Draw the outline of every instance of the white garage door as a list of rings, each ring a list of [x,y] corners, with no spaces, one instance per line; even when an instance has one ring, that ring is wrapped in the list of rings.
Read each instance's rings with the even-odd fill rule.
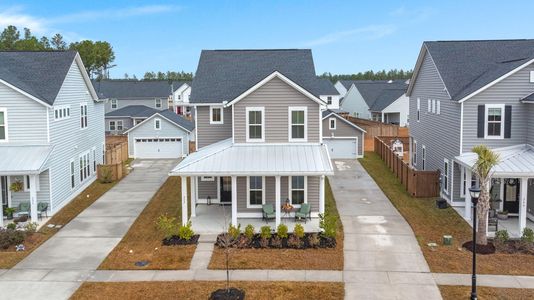
[[[137,158],[178,158],[182,157],[182,142],[181,138],[136,138],[134,147],[134,156]]]
[[[357,157],[358,142],[358,138],[323,138],[323,141],[326,145],[330,155],[331,159],[353,159]]]

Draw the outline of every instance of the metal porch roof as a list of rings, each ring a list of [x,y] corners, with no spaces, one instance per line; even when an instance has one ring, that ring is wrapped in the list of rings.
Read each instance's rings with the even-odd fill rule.
[[[500,157],[500,161],[497,166],[494,167],[493,172],[493,177],[534,177],[534,147],[527,144],[521,144],[513,146],[493,149],[494,152],[498,153]],[[456,161],[466,167],[472,167],[475,163],[478,157],[476,153],[469,152],[455,158]]]
[[[52,151],[53,146],[43,145],[0,145],[0,169],[0,175],[4,176],[13,175],[22,175],[39,174],[46,168],[46,164]]]

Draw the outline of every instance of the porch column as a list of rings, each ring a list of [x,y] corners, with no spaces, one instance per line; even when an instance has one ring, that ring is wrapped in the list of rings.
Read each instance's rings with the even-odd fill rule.
[[[232,216],[231,222],[232,220],[232,225],[236,226],[238,225],[237,216],[237,177],[235,176],[231,176],[231,181],[232,187],[231,191],[233,192],[231,193],[232,199]]]
[[[520,189],[520,193],[519,214],[519,233],[522,234],[523,230],[526,226],[527,220],[527,204],[528,182],[528,178],[521,178]]]
[[[194,176],[192,177],[191,178],[191,200],[190,198],[191,204],[191,217],[196,217],[196,213],[197,191],[197,178],[199,177]]]
[[[275,213],[276,218],[276,222],[275,223],[277,229],[279,224],[280,226],[281,221],[281,177],[279,176],[275,176],[275,209],[276,215]]]
[[[319,212],[320,214],[324,214],[325,208],[325,177],[323,174],[321,177],[320,175],[319,190]]]
[[[472,202],[471,195],[469,189],[471,188],[471,184],[472,172],[470,168],[465,168],[466,183],[465,186],[465,207],[464,218],[468,220],[472,219],[471,213],[472,215],[472,208],[471,210],[472,205],[471,200]]]
[[[181,184],[182,204],[182,225],[186,225],[188,221],[188,194],[187,181],[187,177],[183,176],[181,178]]]
[[[37,187],[37,176],[39,175],[29,175],[30,185],[30,202],[31,208],[30,206],[31,214],[31,218],[32,222],[37,222],[38,219],[37,204],[36,185]]]

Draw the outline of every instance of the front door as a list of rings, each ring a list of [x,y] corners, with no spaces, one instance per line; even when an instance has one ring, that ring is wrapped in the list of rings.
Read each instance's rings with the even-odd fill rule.
[[[505,178],[504,181],[504,198],[503,209],[507,211],[511,214],[519,214],[519,208],[520,186],[520,180],[517,178]]]
[[[8,205],[8,191],[7,176],[1,176],[0,179],[0,199],[2,204],[2,208],[6,208]]]
[[[231,185],[232,187],[231,177],[220,177],[220,190],[221,196],[220,194],[221,200],[219,201],[223,204],[230,204],[232,200],[232,190]]]

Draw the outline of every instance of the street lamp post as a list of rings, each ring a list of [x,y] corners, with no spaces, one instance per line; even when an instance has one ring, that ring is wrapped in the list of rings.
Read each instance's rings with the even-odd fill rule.
[[[473,230],[472,249],[472,283],[471,300],[477,300],[476,279],[476,237],[477,215],[477,205],[480,195],[480,189],[472,186],[469,190],[471,196],[473,208],[473,216],[472,220],[473,220],[472,226]]]

